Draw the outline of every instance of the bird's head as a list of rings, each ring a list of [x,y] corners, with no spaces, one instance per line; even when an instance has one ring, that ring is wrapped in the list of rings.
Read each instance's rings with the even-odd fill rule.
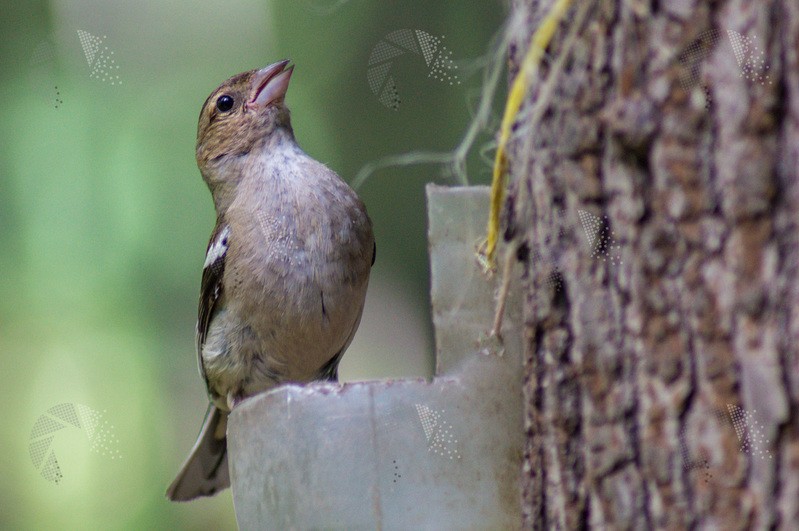
[[[212,92],[203,105],[199,118],[196,151],[197,162],[205,177],[207,172],[213,173],[213,167],[224,163],[230,158],[247,154],[260,143],[265,142],[278,131],[292,135],[288,109],[283,102],[294,67],[287,67],[289,60],[284,60],[261,69],[252,70],[231,77]]]

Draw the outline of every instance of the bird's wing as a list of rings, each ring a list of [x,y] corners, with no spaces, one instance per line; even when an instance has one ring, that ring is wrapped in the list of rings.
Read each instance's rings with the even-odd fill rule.
[[[358,328],[363,314],[364,305],[362,304],[358,315],[344,344],[329,361],[322,366],[318,372],[315,379],[317,380],[338,381],[338,366],[343,355],[351,343]],[[376,244],[373,243],[373,250],[371,260],[371,265],[374,265],[376,257]]]
[[[226,255],[229,247],[230,227],[225,223],[217,222],[208,245],[205,262],[203,267],[198,314],[196,337],[198,360],[200,374],[207,383],[202,357],[202,349],[207,336],[210,322],[215,312],[216,304],[222,295],[223,287],[223,279]]]
[[[338,366],[345,352],[351,343],[357,330],[361,320],[363,309],[361,305],[361,309],[343,346],[320,368],[313,380],[331,381],[335,382],[338,381]]]

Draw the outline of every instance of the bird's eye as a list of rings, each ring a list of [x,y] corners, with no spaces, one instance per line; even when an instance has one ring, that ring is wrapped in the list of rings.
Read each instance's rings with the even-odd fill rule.
[[[216,104],[217,109],[221,112],[227,112],[232,108],[234,104],[234,100],[230,95],[224,94],[217,99]]]

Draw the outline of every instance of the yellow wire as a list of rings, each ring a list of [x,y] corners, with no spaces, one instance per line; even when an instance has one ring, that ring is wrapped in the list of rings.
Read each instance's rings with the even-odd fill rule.
[[[496,258],[496,247],[498,239],[500,213],[507,184],[507,166],[506,147],[511,135],[511,129],[520,109],[529,85],[529,81],[538,68],[540,61],[558,26],[574,0],[557,0],[532,36],[530,46],[519,71],[511,87],[502,120],[493,173],[490,196],[490,209],[485,250],[481,260],[486,270],[493,270]]]

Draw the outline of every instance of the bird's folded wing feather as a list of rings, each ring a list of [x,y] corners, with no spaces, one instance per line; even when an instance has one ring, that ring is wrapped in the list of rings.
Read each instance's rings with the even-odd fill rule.
[[[203,269],[198,314],[196,339],[199,369],[202,377],[208,383],[203,365],[202,354],[202,349],[206,339],[210,322],[214,314],[217,303],[222,295],[223,289],[223,278],[227,251],[229,247],[231,233],[230,228],[226,223],[218,222],[212,234],[207,250]]]

